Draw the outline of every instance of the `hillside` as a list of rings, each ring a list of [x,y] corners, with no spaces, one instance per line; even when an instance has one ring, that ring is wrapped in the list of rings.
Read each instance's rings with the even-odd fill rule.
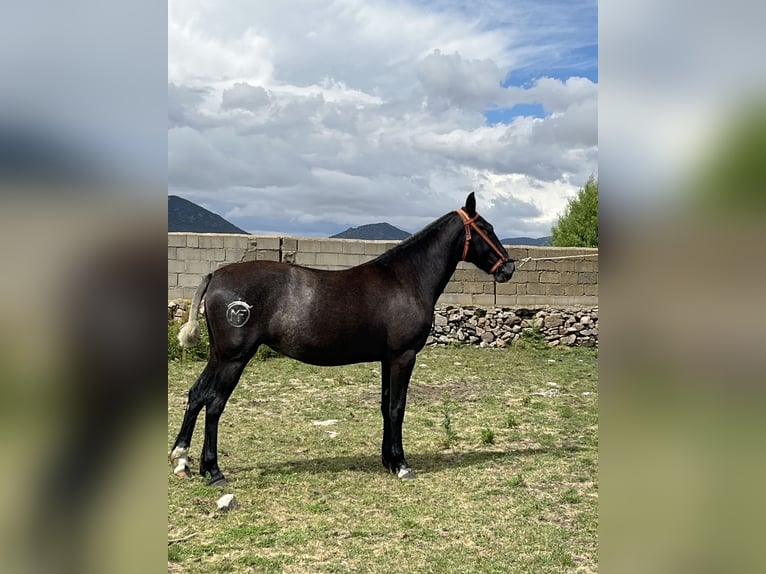
[[[375,223],[347,229],[346,231],[330,236],[330,238],[354,239],[377,240],[402,240],[408,238],[411,234],[387,223]]]
[[[239,228],[218,215],[192,202],[178,196],[170,195],[168,199],[168,232],[225,233],[247,234],[247,232]]]
[[[501,243],[504,245],[521,245],[542,246],[546,246],[550,245],[551,236],[545,236],[547,237],[536,238],[522,237],[518,237],[501,239]]]

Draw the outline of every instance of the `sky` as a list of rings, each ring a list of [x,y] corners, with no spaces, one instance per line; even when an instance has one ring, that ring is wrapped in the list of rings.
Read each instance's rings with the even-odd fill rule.
[[[546,236],[570,199],[598,169],[597,107],[598,75],[597,1],[593,0],[436,0],[432,1],[292,0],[169,1],[168,21],[168,193],[190,199],[251,233],[328,236],[354,226],[385,221],[412,233],[464,203],[468,193],[476,192],[478,211],[493,224],[500,237]]]

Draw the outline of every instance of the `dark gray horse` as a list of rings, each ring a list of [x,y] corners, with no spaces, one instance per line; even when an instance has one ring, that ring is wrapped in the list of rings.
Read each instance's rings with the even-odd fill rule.
[[[187,409],[170,457],[176,475],[189,477],[188,454],[195,423],[202,406],[206,407],[204,441],[200,463],[200,474],[210,474],[209,485],[226,483],[217,461],[217,437],[220,416],[248,361],[262,344],[297,360],[316,365],[338,365],[380,361],[382,365],[381,411],[383,418],[382,460],[385,467],[402,478],[415,478],[405,458],[402,442],[402,428],[408,386],[417,355],[425,344],[431,328],[435,305],[460,260],[468,261],[495,277],[496,282],[507,282],[515,270],[514,264],[494,233],[492,226],[477,213],[474,194],[470,193],[463,208],[444,215],[423,230],[370,262],[343,271],[324,271],[282,263],[262,261],[229,264],[206,276],[193,297],[189,319],[178,335],[182,347],[194,346],[198,339],[198,309],[203,296],[210,339],[210,359],[189,392]]]

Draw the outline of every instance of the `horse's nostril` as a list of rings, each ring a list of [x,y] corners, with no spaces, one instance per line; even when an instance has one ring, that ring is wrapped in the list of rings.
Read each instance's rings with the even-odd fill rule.
[[[512,277],[515,270],[515,266],[513,262],[509,260],[507,260],[495,271],[494,275],[497,282],[502,283],[509,281]]]

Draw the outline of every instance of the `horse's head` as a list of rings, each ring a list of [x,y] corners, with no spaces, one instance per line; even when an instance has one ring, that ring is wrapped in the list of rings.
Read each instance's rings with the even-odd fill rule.
[[[465,229],[465,237],[461,253],[461,259],[472,263],[487,273],[494,275],[496,281],[502,283],[510,280],[515,270],[515,265],[495,234],[492,225],[476,212],[476,201],[473,191],[467,197],[465,206],[457,211],[461,218]]]

